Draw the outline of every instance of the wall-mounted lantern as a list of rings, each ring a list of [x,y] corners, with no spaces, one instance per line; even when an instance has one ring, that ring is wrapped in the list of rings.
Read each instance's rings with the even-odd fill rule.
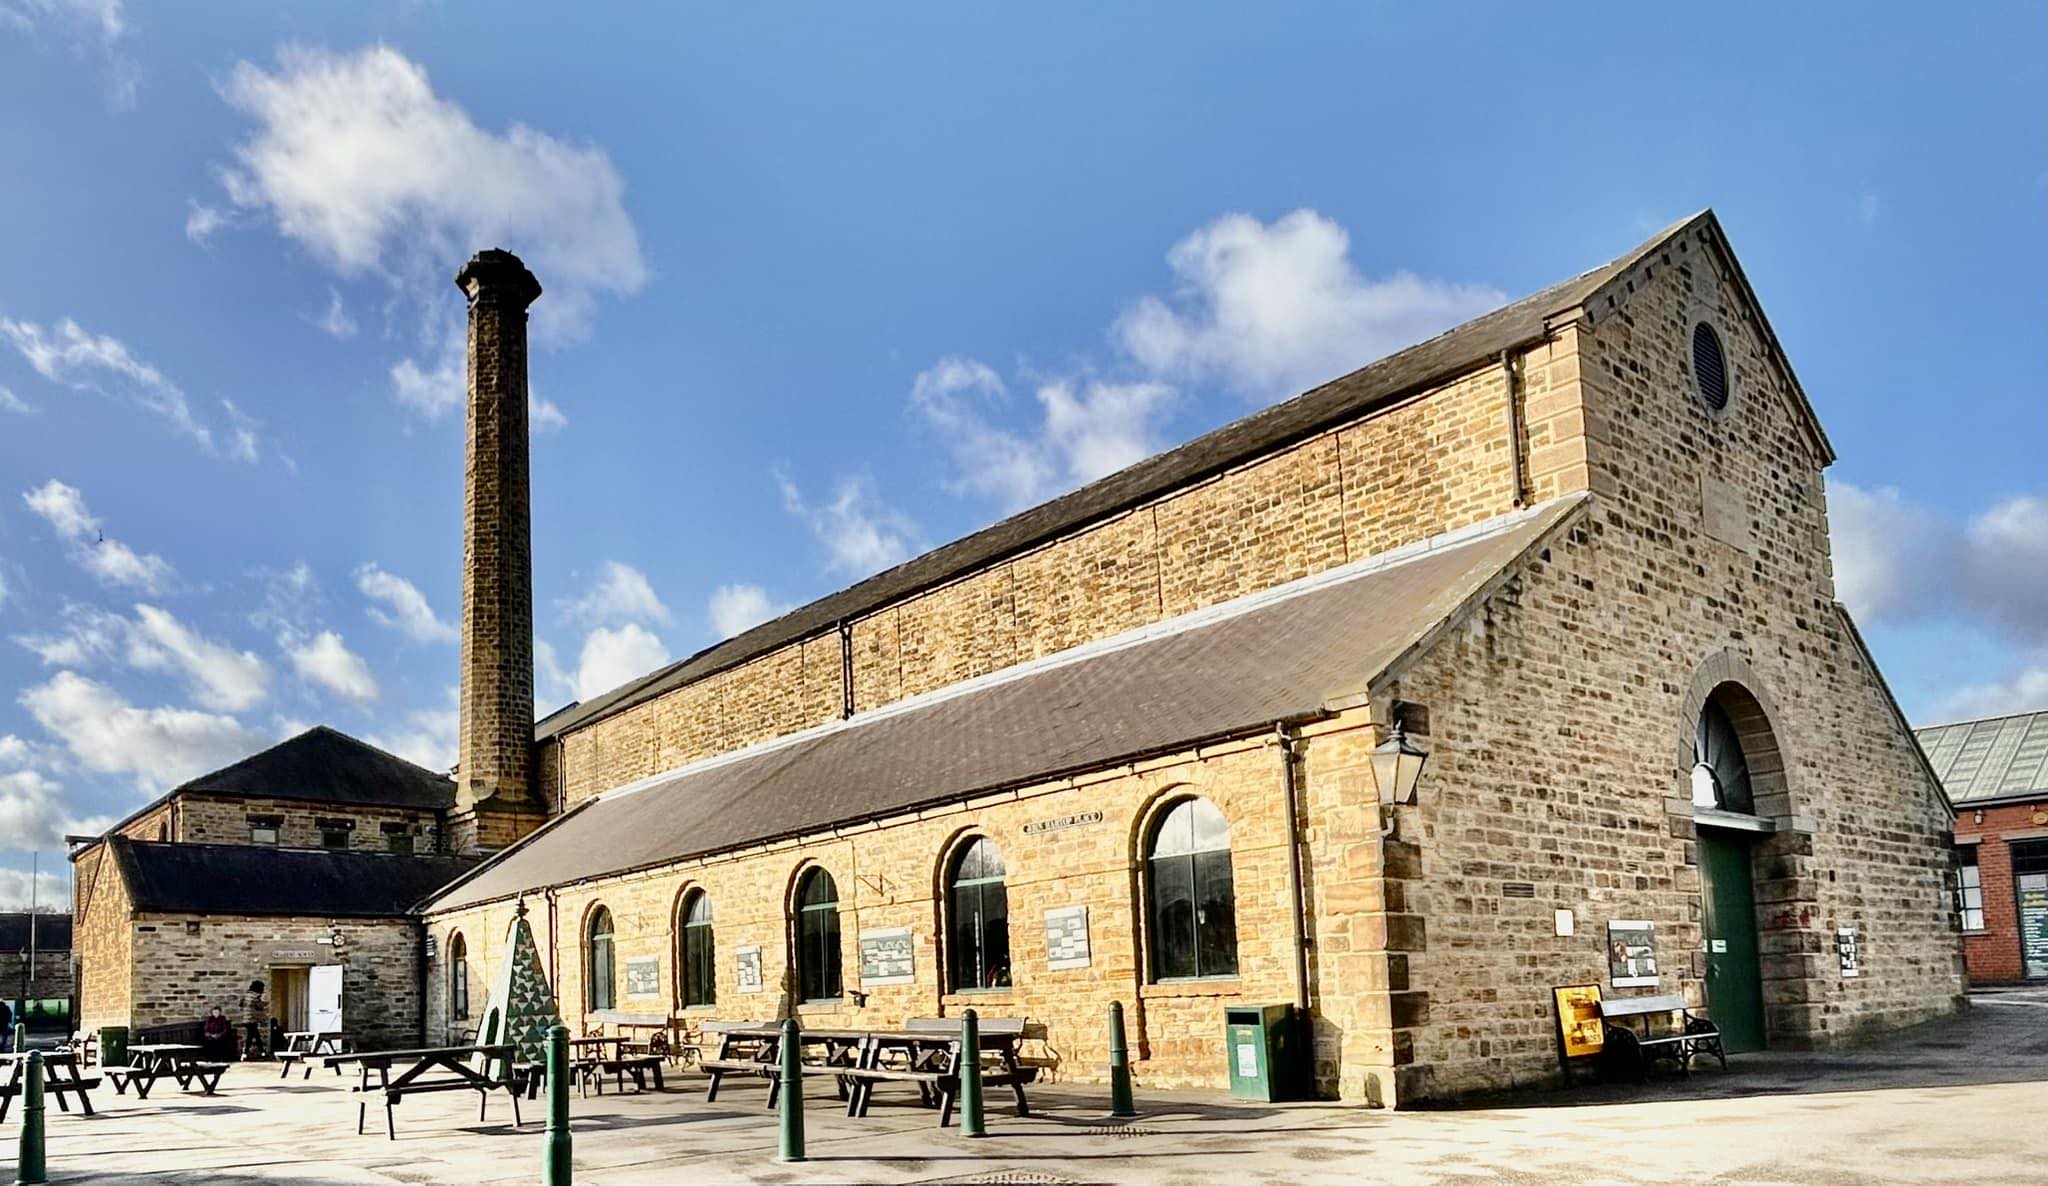
[[[1371,760],[1380,803],[1387,806],[1415,803],[1417,787],[1428,753],[1411,741],[1397,718],[1392,734],[1373,749]]]

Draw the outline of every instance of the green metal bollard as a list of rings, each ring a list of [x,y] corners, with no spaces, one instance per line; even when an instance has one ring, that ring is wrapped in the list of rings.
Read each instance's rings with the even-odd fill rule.
[[[558,1024],[549,1029],[546,1046],[547,1106],[543,1174],[543,1186],[570,1186],[572,1179],[572,1143],[569,1120],[568,1027]]]
[[[986,1132],[977,1011],[969,1007],[963,1014],[961,1026],[961,1061],[959,1066],[960,1132],[963,1137],[986,1137]]]
[[[779,1083],[780,1101],[779,1148],[778,1161],[787,1163],[806,1161],[803,1104],[801,1050],[798,1024],[794,1018],[783,1020],[779,1044],[780,1066]]]
[[[1129,1053],[1126,1040],[1122,1006],[1120,1002],[1112,1002],[1109,1007],[1109,1056],[1111,1087],[1111,1116],[1117,1118],[1129,1118],[1137,1116],[1132,1089]]]
[[[45,1122],[44,1075],[43,1055],[37,1050],[27,1055],[26,1077],[22,1097],[22,1116],[18,1150],[17,1182],[23,1184],[47,1183],[44,1126]]]

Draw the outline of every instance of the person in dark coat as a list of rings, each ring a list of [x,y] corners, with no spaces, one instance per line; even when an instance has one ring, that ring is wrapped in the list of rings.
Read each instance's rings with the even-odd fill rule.
[[[259,1059],[268,1058],[267,1042],[269,1035],[269,1005],[262,981],[253,979],[243,999],[243,1015],[244,1033],[243,1054],[245,1058]]]
[[[201,1045],[206,1059],[212,1061],[232,1061],[234,1057],[234,1042],[233,1025],[220,1006],[214,1006],[202,1022],[201,1031]]]

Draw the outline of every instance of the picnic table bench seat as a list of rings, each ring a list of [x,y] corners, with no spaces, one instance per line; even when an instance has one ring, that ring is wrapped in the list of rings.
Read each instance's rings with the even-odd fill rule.
[[[1674,1061],[1689,1078],[1694,1058],[1706,1053],[1715,1056],[1725,1071],[1727,1063],[1718,1026],[1709,1018],[1694,1011],[1680,994],[1611,998],[1598,1002],[1604,1026],[1604,1054],[1607,1059],[1634,1072],[1639,1079],[1646,1077],[1653,1062]],[[1648,1018],[1675,1016],[1675,1022],[1662,1030],[1649,1029]],[[1641,1032],[1620,1022],[1637,1018],[1645,1019]]]
[[[94,1115],[88,1092],[100,1085],[101,1079],[91,1076],[72,1079],[47,1075],[44,1081],[45,1097],[56,1099],[60,1110],[68,1113],[70,1109],[67,1100],[75,1095],[85,1115]],[[0,1084],[0,1122],[4,1122],[13,1100],[25,1093],[25,1082],[5,1082]]]
[[[349,1090],[358,1097],[358,1135],[364,1131],[368,1101],[373,1096],[381,1096],[386,1115],[388,1138],[395,1140],[395,1107],[405,1096],[456,1090],[475,1090],[479,1096],[479,1121],[486,1119],[489,1095],[503,1089],[511,1098],[515,1130],[523,1124],[518,1101],[526,1088],[526,1076],[512,1061],[516,1048],[511,1043],[347,1054],[327,1056],[330,1066],[356,1062],[362,1069],[362,1081]],[[394,1078],[391,1073],[394,1064],[402,1060],[411,1063]],[[446,1077],[426,1077],[437,1070]],[[468,1064],[480,1061],[483,1070]]]

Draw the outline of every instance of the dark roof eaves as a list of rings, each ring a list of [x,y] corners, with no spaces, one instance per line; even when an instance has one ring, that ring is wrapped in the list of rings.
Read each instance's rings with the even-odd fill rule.
[[[1250,460],[1310,438],[1344,422],[1422,394],[1494,363],[1500,352],[1548,339],[1550,315],[1585,305],[1617,275],[1712,213],[1703,212],[1676,223],[1621,257],[1466,322],[1457,327],[1231,423],[840,590],[576,706],[559,710],[535,725],[534,741],[542,743],[679,688],[741,665],[781,647],[816,636],[900,600],[1043,545],[1063,535],[1128,512],[1172,490],[1212,478]],[[1471,339],[1466,347],[1408,374],[1403,368],[1462,337]],[[1289,418],[1320,397],[1331,402],[1292,425]],[[1246,437],[1204,460],[1192,462],[1232,435]],[[1365,388],[1347,397],[1335,392],[1348,384]],[[1262,434],[1267,423],[1283,427]],[[1016,538],[992,544],[1008,533]]]

